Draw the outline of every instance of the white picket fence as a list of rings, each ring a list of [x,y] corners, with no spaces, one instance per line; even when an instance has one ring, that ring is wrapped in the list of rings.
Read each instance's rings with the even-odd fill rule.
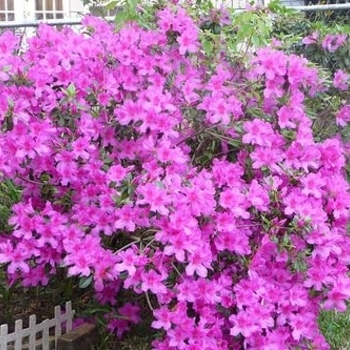
[[[54,318],[45,320],[37,325],[36,320],[36,315],[31,315],[29,318],[29,328],[23,328],[23,320],[17,320],[15,323],[15,329],[13,333],[8,333],[8,325],[6,324],[0,326],[0,350],[51,350],[56,348],[58,339],[62,334],[72,330],[72,323],[75,312],[72,308],[71,301],[65,303],[65,310],[62,314],[61,306],[56,306],[54,309]]]

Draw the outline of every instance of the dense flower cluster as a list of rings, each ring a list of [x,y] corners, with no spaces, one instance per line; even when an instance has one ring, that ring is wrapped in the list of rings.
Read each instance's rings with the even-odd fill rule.
[[[309,67],[305,59],[269,48],[259,50],[246,69],[221,56],[219,65],[213,66],[201,49],[198,26],[181,7],[169,7],[158,12],[156,30],[145,30],[131,23],[118,32],[102,20],[87,16],[83,22],[91,35],[76,34],[68,28],[58,31],[43,24],[22,55],[17,53],[18,39],[9,32],[0,36],[0,174],[2,179],[11,179],[23,190],[22,201],[13,207],[13,234],[0,237],[0,263],[5,264],[10,280],[21,280],[24,286],[46,285],[59,269],[66,268],[68,276],[92,276],[98,302],[113,306],[121,288],[152,298],[154,320],[151,327],[163,331],[163,338],[154,342],[154,349],[205,350],[246,349],[329,348],[318,329],[316,319],[321,308],[343,310],[350,295],[350,283],[347,266],[350,262],[350,241],[347,235],[350,201],[349,187],[344,173],[345,157],[342,142],[336,137],[316,143],[304,103],[323,89],[316,70]],[[124,319],[110,319],[109,328],[121,336],[131,324],[140,322],[139,307],[133,302],[117,309]],[[338,88],[344,88],[344,78],[337,76]],[[337,121],[348,121],[341,110]]]

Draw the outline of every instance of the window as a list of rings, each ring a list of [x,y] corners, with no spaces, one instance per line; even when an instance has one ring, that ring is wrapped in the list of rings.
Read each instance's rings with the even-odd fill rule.
[[[90,13],[95,16],[98,17],[115,17],[119,10],[118,6],[114,6],[116,7],[113,9],[108,10],[106,9],[104,4],[98,4],[90,7]]]
[[[35,0],[35,19],[38,20],[57,19],[61,19],[64,17],[63,4],[63,0]]]
[[[15,19],[14,0],[0,0],[0,21],[14,21]]]

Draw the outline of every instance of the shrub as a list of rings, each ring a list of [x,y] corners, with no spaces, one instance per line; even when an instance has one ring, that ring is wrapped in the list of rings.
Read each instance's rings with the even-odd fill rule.
[[[305,13],[284,8],[278,2],[273,1],[269,6],[273,14],[272,19],[273,27],[271,36],[281,40],[284,50],[293,53],[306,57],[307,59],[321,67],[325,68],[330,72],[334,73],[339,69],[350,71],[349,47],[349,38],[347,34],[350,29],[349,24],[339,21],[333,23],[326,20],[321,17],[314,21],[307,17]]]
[[[317,327],[317,317],[321,309],[345,310],[350,293],[348,271],[350,247],[347,232],[350,198],[345,172],[346,150],[340,136],[319,136],[314,128],[317,117],[308,111],[329,87],[305,59],[267,47],[261,49],[247,62],[235,60],[226,50],[224,35],[204,36],[212,41],[203,48],[198,24],[181,7],[169,6],[157,12],[155,29],[142,28],[134,23],[127,23],[119,32],[101,19],[86,16],[84,23],[89,35],[76,34],[68,28],[58,31],[43,24],[22,54],[17,54],[18,39],[10,33],[1,35],[1,95],[0,171],[3,181],[10,179],[22,192],[19,202],[13,205],[9,224],[13,227],[11,235],[3,234],[0,241],[0,261],[6,268],[10,284],[19,281],[25,286],[45,285],[57,275],[80,278],[81,287],[92,285],[98,302],[111,308],[105,316],[110,330],[121,336],[134,324],[142,322],[137,301],[144,297],[153,313],[152,328],[160,331],[152,346],[156,349],[239,349],[329,348]],[[129,291],[130,301],[121,306],[117,295]],[[349,117],[345,108],[338,117],[346,122]]]

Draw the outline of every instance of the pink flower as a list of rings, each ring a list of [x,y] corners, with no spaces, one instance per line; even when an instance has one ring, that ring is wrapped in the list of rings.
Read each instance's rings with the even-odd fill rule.
[[[176,285],[177,294],[177,298],[181,303],[182,301],[189,302],[193,302],[196,300],[197,296],[196,290],[193,287],[194,280],[190,277],[185,277],[180,283]]]
[[[254,151],[250,154],[250,156],[253,161],[253,165],[252,165],[254,169],[260,169],[263,167],[268,167],[272,169],[272,170],[276,170],[278,169],[278,165],[277,164],[281,161],[283,156],[282,152],[277,149],[274,150],[274,152],[268,152],[269,148],[265,147],[261,147],[257,146]]]
[[[340,278],[334,283],[333,287],[327,295],[327,300],[326,300],[324,305],[325,309],[335,309],[342,312],[345,312],[347,308],[345,301],[349,299],[350,295],[350,281],[348,277],[344,277],[346,278]]]
[[[260,75],[265,74],[266,79],[273,81],[277,77],[281,77],[285,76],[286,72],[287,64],[287,56],[280,51],[269,48],[263,48],[259,49],[257,53],[256,66],[254,69],[255,72]]]
[[[347,36],[346,34],[336,34],[338,35],[327,34],[324,38],[322,42],[322,47],[326,50],[331,51],[329,52],[334,52],[346,42]]]
[[[238,334],[242,334],[243,336],[247,338],[251,337],[254,333],[259,331],[259,327],[257,323],[255,321],[255,317],[247,312],[243,311],[241,311],[236,315],[231,315],[230,318],[231,323],[232,322],[233,326],[230,331],[231,336],[237,336]]]
[[[121,229],[126,230],[130,232],[134,231],[136,227],[135,220],[135,213],[137,213],[137,210],[136,210],[129,205],[125,205],[121,208],[116,209],[115,214],[115,218],[113,228],[116,230]]]
[[[31,256],[31,253],[22,247],[18,247],[14,248],[8,243],[1,243],[0,248],[0,263],[9,263],[7,267],[7,271],[11,274],[13,274],[19,270],[25,273],[27,273],[31,270],[27,261]]]
[[[176,258],[179,262],[184,262],[185,260],[185,256],[186,252],[193,253],[196,249],[196,245],[188,238],[181,232],[178,233],[173,235],[169,237],[169,243],[165,246],[164,250],[164,254],[169,255],[170,255],[174,254]]]
[[[218,234],[215,240],[215,245],[218,251],[223,251],[228,250],[240,255],[247,255],[251,253],[251,249],[250,249],[248,236],[239,230],[236,229],[229,232],[222,232]]]
[[[73,152],[75,159],[78,159],[80,157],[85,160],[88,160],[90,157],[90,153],[94,151],[95,151],[95,146],[91,145],[87,139],[83,138],[78,138],[77,140],[72,143]]]
[[[342,106],[340,110],[337,112],[336,117],[336,122],[338,126],[345,127],[350,121],[350,105],[344,105],[346,106]]]
[[[309,174],[305,177],[301,179],[301,183],[304,187],[301,192],[306,195],[312,195],[316,198],[321,198],[323,193],[324,193],[323,189],[326,184],[326,180],[322,178],[322,176],[318,173],[316,174],[313,173]]]
[[[316,32],[313,32],[311,35],[304,38],[303,37],[302,43],[306,45],[308,45],[317,44],[319,39],[319,34],[316,30]]]
[[[154,310],[153,313],[157,320],[152,322],[152,327],[156,329],[164,328],[162,329],[167,330],[169,330],[170,329],[172,325],[171,322],[172,318],[171,313],[167,307],[165,306],[164,306],[159,309]]]
[[[170,198],[167,194],[165,190],[161,188],[150,183],[138,187],[139,198],[137,201],[137,205],[149,205],[151,210],[155,212],[158,212],[163,215],[168,215],[169,211],[167,207],[170,203]]]
[[[102,105],[107,106],[109,104],[110,96],[108,93],[104,92],[100,93],[99,93],[97,97],[98,102]]]
[[[342,90],[344,91],[348,89],[349,76],[345,71],[338,69],[334,75],[333,82],[334,87],[340,90]]]
[[[277,48],[282,47],[282,41],[279,40],[275,38],[272,38],[271,41],[271,45],[273,48]]]
[[[81,275],[84,276],[90,276],[91,272],[91,260],[87,254],[83,251],[79,251],[69,255],[64,259],[66,266],[70,266],[68,270],[68,275],[71,276]]]
[[[308,274],[308,278],[304,283],[304,284],[307,288],[311,288],[311,287],[318,291],[321,291],[324,286],[325,282],[326,283],[330,281],[327,281],[327,277],[330,271],[326,264],[321,260],[319,259],[314,259],[314,262],[312,262],[312,266],[308,269],[307,274]]]
[[[40,285],[45,286],[48,284],[49,280],[44,266],[38,266],[36,267],[31,269],[26,273],[25,278],[24,278],[22,283],[24,287],[34,287]]]
[[[118,308],[118,310],[119,314],[128,318],[132,323],[137,324],[141,321],[141,319],[139,315],[140,311],[141,311],[139,306],[131,303],[127,303],[122,306],[123,307]]]
[[[14,249],[14,248],[11,242],[9,241],[5,241],[7,242],[1,242],[0,245],[0,263],[8,263],[11,259],[11,255]]]
[[[308,293],[306,289],[298,286],[293,286],[289,291],[290,300],[290,304],[296,306],[303,307],[307,305],[308,299]]]
[[[113,228],[112,223],[114,220],[114,215],[101,210],[97,210],[91,220],[95,225],[95,226],[92,230],[93,233],[99,233],[101,232],[106,235],[111,236],[113,232]]]
[[[149,290],[155,294],[165,294],[167,291],[165,286],[162,282],[164,279],[161,275],[157,273],[153,270],[148,271],[150,272],[146,272],[142,274],[142,283],[141,290],[145,292]]]
[[[186,155],[180,149],[176,147],[172,147],[170,142],[164,142],[158,147],[157,148],[157,154],[159,161],[165,163],[169,162],[178,164],[182,164],[186,163],[187,159]]]
[[[120,272],[127,271],[129,274],[131,276],[135,274],[137,265],[138,265],[139,259],[135,252],[132,248],[130,248],[123,251],[119,252],[117,256],[118,258],[121,262],[117,263],[114,267],[114,271]]]
[[[307,339],[312,339],[314,331],[315,325],[315,317],[313,313],[300,313],[302,314],[291,315],[290,318],[290,323],[293,330],[292,333],[293,338],[297,341],[300,341],[302,337],[309,338]]]
[[[209,250],[202,247],[202,249],[198,249],[193,253],[189,254],[189,263],[186,267],[186,272],[188,276],[192,276],[195,272],[201,277],[206,277],[208,273],[208,269],[211,267],[212,257],[212,256]]]
[[[210,114],[209,119],[211,123],[215,124],[219,122],[220,122],[225,125],[229,124],[231,120],[231,110],[226,100],[222,98],[214,98],[212,102],[209,107]]]
[[[110,319],[108,323],[107,328],[110,332],[115,332],[118,338],[121,338],[125,332],[129,331],[130,329],[130,323],[128,320],[113,318],[111,319]]]
[[[127,99],[122,106],[116,109],[115,108],[114,114],[117,119],[118,123],[122,125],[128,125],[131,121],[135,121],[139,120],[142,116],[142,111],[141,107],[138,103],[133,101],[129,99]]]
[[[279,118],[278,120],[281,128],[290,128],[295,129],[296,127],[295,121],[294,123],[293,121],[293,117],[295,113],[295,110],[291,107],[286,106],[282,106],[277,113]]]
[[[187,29],[189,30],[187,30],[180,35],[177,39],[178,42],[180,46],[179,47],[179,51],[181,55],[185,55],[187,53],[185,52],[194,53],[198,50],[198,34],[194,29],[190,28]]]
[[[247,194],[247,201],[253,206],[257,209],[263,211],[267,211],[268,209],[269,201],[270,203],[268,191],[261,186],[256,180],[253,180],[250,185],[249,187],[249,191]]]
[[[170,30],[175,24],[177,19],[176,18],[176,14],[168,7],[165,8],[158,12],[158,21],[157,23],[160,29],[164,32],[166,32]]]
[[[234,214],[238,217],[241,217],[247,219],[251,216],[247,210],[249,206],[249,204],[246,199],[246,196],[242,194],[238,188],[234,188],[232,189],[228,189],[223,191],[220,196],[219,203],[223,208],[227,208],[228,209]]]
[[[274,137],[274,133],[270,124],[258,119],[254,119],[253,121],[245,122],[244,125],[244,129],[246,132],[242,139],[243,142],[249,144],[256,144],[262,146],[271,146]]]

